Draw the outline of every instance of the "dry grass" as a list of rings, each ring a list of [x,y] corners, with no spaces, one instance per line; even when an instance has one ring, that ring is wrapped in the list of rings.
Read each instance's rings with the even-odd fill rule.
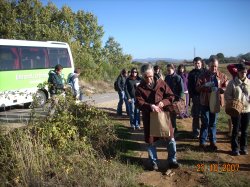
[[[84,80],[80,80],[80,84],[83,88],[83,91],[85,95],[90,96],[97,93],[104,93],[109,92],[114,90],[113,88],[113,84],[112,82],[100,81],[101,80],[97,81],[88,82]]]
[[[35,126],[31,125],[23,128],[16,128],[11,131],[0,134],[0,186],[135,186],[138,173],[138,169],[134,166],[121,163],[118,159],[111,157],[115,151],[115,132],[113,129],[113,125],[106,116],[100,111],[84,104],[78,105],[73,105],[74,101],[72,105],[68,106],[71,110],[66,113],[67,105],[62,105],[57,115],[51,116],[51,119],[42,119],[35,124]]]
[[[44,145],[42,138],[38,138],[34,139],[34,135],[28,131],[17,131],[17,134],[10,134],[6,137],[9,141],[6,141],[9,152],[2,152],[0,155],[1,160],[0,163],[1,168],[0,179],[0,186],[111,186],[132,186],[136,185],[136,173],[139,171],[133,166],[122,164],[115,160],[107,160],[103,158],[95,157],[87,145],[82,147],[86,148],[82,153],[68,154],[59,154],[55,151],[45,146]],[[2,144],[0,147],[0,151],[6,150],[7,148],[3,149]]]

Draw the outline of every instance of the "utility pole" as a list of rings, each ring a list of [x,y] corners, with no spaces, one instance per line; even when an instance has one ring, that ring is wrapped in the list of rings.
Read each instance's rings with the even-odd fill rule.
[[[194,59],[196,56],[196,50],[194,46]]]

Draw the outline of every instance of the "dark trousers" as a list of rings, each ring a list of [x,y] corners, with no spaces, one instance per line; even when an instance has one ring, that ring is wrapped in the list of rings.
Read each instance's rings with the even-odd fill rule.
[[[239,149],[238,138],[238,134],[239,128],[241,131],[240,144],[240,148],[242,151],[246,151],[247,149],[247,130],[249,123],[250,117],[250,113],[242,113],[240,116],[236,117],[231,117],[233,126],[231,141],[231,147],[233,152],[237,152]]]
[[[175,113],[170,113],[170,118],[172,125],[172,126],[175,130],[176,132],[177,130],[176,121],[176,117],[177,117]]]
[[[194,136],[198,136],[200,131],[200,116],[201,110],[200,101],[200,97],[199,95],[197,96],[193,96],[192,98],[192,102],[193,104],[191,109],[191,113],[193,118],[192,125],[193,134]]]

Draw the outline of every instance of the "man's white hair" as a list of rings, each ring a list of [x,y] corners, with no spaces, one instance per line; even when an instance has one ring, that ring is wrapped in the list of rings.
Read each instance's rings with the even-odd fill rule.
[[[143,66],[142,64],[141,71],[142,76],[143,75],[147,72],[151,70],[153,71],[153,66],[150,64],[144,64]]]

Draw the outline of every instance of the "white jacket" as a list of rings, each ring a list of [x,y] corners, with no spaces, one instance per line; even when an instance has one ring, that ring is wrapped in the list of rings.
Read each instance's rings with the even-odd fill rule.
[[[240,100],[243,104],[243,109],[242,113],[246,113],[250,112],[250,81],[247,77],[244,81],[245,82],[241,81],[238,77],[236,77],[228,83],[224,96],[225,96],[225,100],[226,102],[229,100],[236,99]],[[242,89],[243,89],[245,93],[243,93]]]

